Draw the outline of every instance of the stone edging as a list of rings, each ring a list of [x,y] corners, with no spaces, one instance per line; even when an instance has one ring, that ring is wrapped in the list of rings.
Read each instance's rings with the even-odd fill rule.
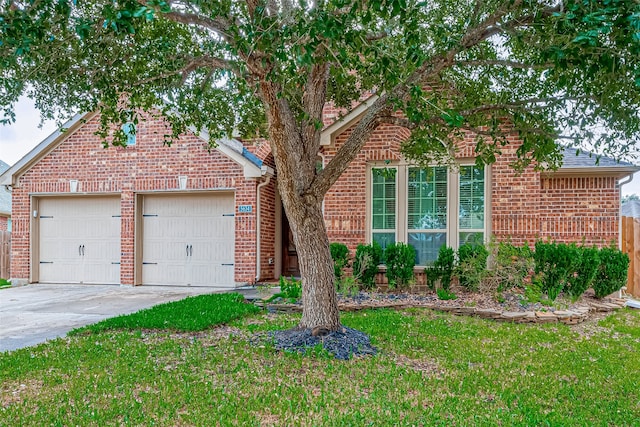
[[[387,308],[399,310],[409,308],[426,308],[443,312],[447,312],[457,315],[475,316],[491,320],[518,323],[561,323],[572,325],[584,322],[595,312],[609,312],[625,307],[625,300],[611,298],[606,301],[600,302],[590,302],[568,310],[544,311],[504,311],[472,307],[454,306],[447,306],[429,303],[419,304],[410,304],[398,302],[383,302],[371,304],[339,304],[340,311],[355,311],[379,308]],[[303,306],[296,304],[267,304],[256,302],[258,306],[279,312],[301,312]]]

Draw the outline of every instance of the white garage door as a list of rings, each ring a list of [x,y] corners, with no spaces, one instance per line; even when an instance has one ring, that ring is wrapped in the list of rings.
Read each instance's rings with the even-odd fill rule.
[[[76,283],[115,284],[120,283],[120,199],[116,197],[88,197],[42,198],[39,203],[39,282],[44,283]]]
[[[218,193],[202,195],[146,195],[143,200],[143,251],[142,280],[143,284],[154,285],[222,286],[234,287],[234,250],[235,244],[234,197],[232,193]]]

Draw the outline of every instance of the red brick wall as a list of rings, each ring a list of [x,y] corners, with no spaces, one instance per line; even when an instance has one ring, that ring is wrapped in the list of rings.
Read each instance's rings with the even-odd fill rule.
[[[516,151],[520,141],[515,133],[508,137],[508,145],[500,147],[501,153],[494,164],[489,167],[489,187],[488,196],[490,200],[489,232],[499,240],[509,240],[518,246],[527,242],[531,245],[539,238],[547,238],[565,242],[583,242],[600,245],[617,241],[620,194],[614,177],[545,178],[531,166],[520,173],[516,172],[511,165],[517,158]],[[324,211],[329,240],[347,244],[351,251],[366,239],[366,205],[367,163],[399,160],[398,151],[400,143],[408,137],[408,132],[400,127],[382,126],[372,136],[352,164],[333,186],[325,197]],[[456,158],[466,158],[475,157],[473,137],[469,136],[458,144]],[[351,132],[347,130],[336,138],[335,146],[322,147],[325,163],[329,161]]]
[[[568,242],[584,242],[589,245],[594,244],[600,246],[617,243],[619,230],[619,218],[620,192],[614,177],[551,177],[541,179],[541,193],[539,210],[541,235],[557,241]]]
[[[0,231],[7,231],[8,229],[8,217],[4,216],[0,216]]]
[[[17,187],[13,191],[13,220],[12,273],[15,278],[29,278],[30,210],[30,193],[69,193],[69,179],[78,179],[79,191],[89,193],[117,193],[121,195],[121,213],[122,217],[121,236],[121,284],[134,284],[134,249],[135,245],[134,226],[135,194],[156,191],[167,191],[178,190],[178,175],[188,175],[187,190],[198,190],[235,189],[236,205],[253,205],[251,213],[236,213],[235,244],[235,281],[240,282],[253,282],[256,274],[256,197],[257,181],[245,179],[241,167],[216,150],[208,151],[205,142],[193,135],[185,135],[171,146],[162,145],[163,136],[166,132],[166,124],[158,120],[140,123],[137,130],[135,146],[103,148],[98,137],[94,135],[99,121],[94,118],[77,130],[22,176]],[[263,209],[264,216],[271,214]]]

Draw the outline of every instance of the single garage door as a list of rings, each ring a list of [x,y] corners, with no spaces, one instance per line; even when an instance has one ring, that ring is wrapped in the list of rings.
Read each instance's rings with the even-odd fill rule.
[[[120,199],[116,197],[81,197],[42,198],[39,202],[39,283],[74,283],[115,284],[120,283]]]
[[[142,283],[149,285],[208,286],[221,286],[234,287],[234,250],[235,244],[234,197],[233,192],[195,195],[148,195],[143,198],[143,247]]]

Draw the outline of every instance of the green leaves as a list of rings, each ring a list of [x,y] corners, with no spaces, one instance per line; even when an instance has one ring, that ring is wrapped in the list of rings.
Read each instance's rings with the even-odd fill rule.
[[[520,168],[535,159],[536,163],[558,160],[556,143],[562,129],[564,143],[588,144],[621,154],[640,139],[640,7],[635,0],[571,0],[559,11],[542,0],[510,4],[508,14],[497,13],[503,2],[464,3],[448,0],[422,2],[411,0],[332,0],[325,2],[296,1],[288,8],[259,3],[253,11],[245,3],[226,0],[214,2],[187,1],[183,9],[163,0],[154,0],[141,4],[135,0],[78,2],[70,0],[51,0],[11,2],[4,0],[0,9],[0,103],[6,107],[4,117],[12,117],[11,106],[25,87],[34,87],[32,94],[48,116],[80,110],[100,109],[107,118],[100,133],[106,136],[109,120],[120,120],[120,110],[144,109],[167,103],[166,111],[175,129],[208,128],[215,137],[240,129],[246,136],[266,135],[267,125],[261,93],[266,84],[275,86],[278,98],[292,114],[299,129],[319,130],[323,123],[318,109],[304,103],[304,94],[311,92],[347,111],[362,100],[363,93],[387,94],[390,108],[402,110],[413,131],[403,150],[410,159],[443,158],[451,154],[455,139],[474,131],[477,152],[484,161],[493,161],[506,138],[504,122],[516,127],[522,139]],[[313,68],[326,65],[328,78],[310,82]],[[497,24],[483,29],[482,24],[494,17]],[[473,38],[496,31],[495,36]],[[121,93],[129,94],[122,106]]]

